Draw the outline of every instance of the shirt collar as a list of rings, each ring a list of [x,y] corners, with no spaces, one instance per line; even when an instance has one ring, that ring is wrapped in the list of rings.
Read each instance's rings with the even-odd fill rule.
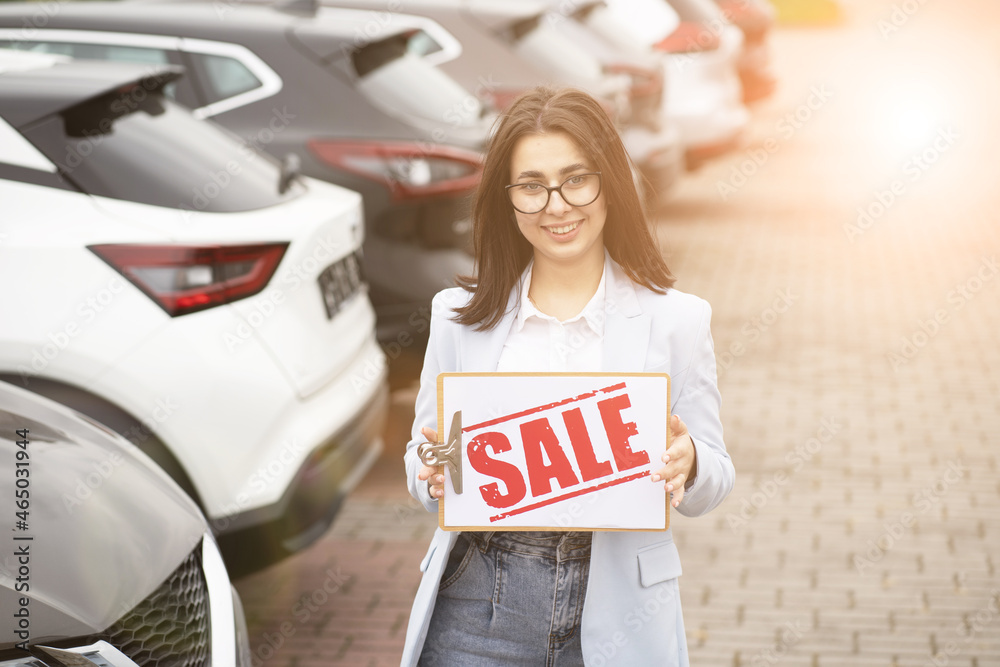
[[[605,248],[605,259],[600,282],[594,294],[579,314],[561,324],[570,324],[583,319],[594,334],[603,338],[605,317],[606,278],[610,269],[610,256]],[[531,279],[533,264],[532,258],[521,276],[518,287],[520,295],[520,304],[514,326],[516,332],[520,332],[523,328],[527,319],[533,317],[552,322],[560,322],[555,318],[539,311],[531,300],[528,295]]]

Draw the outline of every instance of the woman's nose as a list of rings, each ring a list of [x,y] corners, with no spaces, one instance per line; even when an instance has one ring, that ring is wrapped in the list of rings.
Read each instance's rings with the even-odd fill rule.
[[[550,192],[550,194],[548,203],[546,207],[546,212],[552,215],[561,215],[572,208],[564,199],[560,191],[554,190]]]

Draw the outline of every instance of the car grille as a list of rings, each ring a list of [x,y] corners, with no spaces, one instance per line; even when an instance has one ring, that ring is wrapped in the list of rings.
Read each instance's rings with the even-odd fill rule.
[[[201,563],[201,542],[163,584],[105,632],[102,637],[142,667],[210,667],[210,623],[207,586]]]

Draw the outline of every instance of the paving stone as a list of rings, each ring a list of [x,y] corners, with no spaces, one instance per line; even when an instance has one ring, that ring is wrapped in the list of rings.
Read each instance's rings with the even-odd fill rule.
[[[776,136],[780,147],[725,201],[718,190],[749,155],[744,150],[718,159],[683,179],[655,222],[656,235],[681,288],[711,301],[726,440],[738,474],[732,495],[708,517],[671,517],[684,568],[680,588],[693,667],[805,666],[814,667],[1000,666],[1000,591],[1000,344],[1000,277],[977,281],[1000,246],[994,163],[1000,140],[994,120],[1000,113],[1000,87],[979,84],[967,95],[960,74],[985,82],[1000,80],[988,19],[997,10],[984,0],[926,3],[898,32],[883,40],[876,25],[900,3],[843,0],[849,19],[836,29],[778,29],[772,43],[780,85],[774,97],[754,107],[747,147]],[[407,440],[415,392],[412,380],[396,382],[384,457],[345,503],[331,531],[305,552],[237,583],[247,609],[256,666],[397,665],[420,563],[437,520],[408,498],[402,472],[402,444]],[[923,145],[900,147],[891,134],[900,119],[885,115],[925,78],[934,97],[947,97],[933,86],[955,80],[954,97],[967,103],[935,122],[956,125],[961,138],[867,229],[850,236],[860,208],[869,207]],[[807,103],[811,88],[826,85],[834,95],[788,138],[779,134],[780,121]],[[772,320],[766,312],[782,289],[795,297],[789,309]],[[785,623],[801,626],[801,636],[782,641]],[[821,426],[832,421],[837,431],[824,438]],[[392,361],[419,369],[419,358]]]

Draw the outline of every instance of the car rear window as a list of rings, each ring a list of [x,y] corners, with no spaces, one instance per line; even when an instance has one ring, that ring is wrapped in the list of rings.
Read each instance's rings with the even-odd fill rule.
[[[376,105],[391,114],[425,119],[443,125],[471,127],[481,124],[485,111],[478,99],[449,76],[432,64],[425,61],[422,56],[440,47],[434,40],[418,31],[411,31],[369,44],[355,50],[350,57],[359,80],[358,89]]]
[[[158,48],[121,45],[106,43],[81,43],[69,41],[47,40],[12,40],[0,44],[4,48],[51,54],[63,55],[78,59],[105,60],[120,62],[130,62],[154,66],[170,64],[182,65],[179,54]],[[201,106],[189,77],[185,76],[168,84],[162,89],[167,96],[193,108]]]
[[[555,29],[540,15],[520,19],[499,31],[500,36],[513,46],[517,53],[540,69],[574,85],[597,85],[603,78],[603,69],[600,62],[592,55]]]
[[[148,92],[143,86],[137,85],[123,91],[81,104],[22,128],[22,133],[55,163],[63,174],[89,194],[171,208],[215,212],[232,212],[260,209],[297,196],[305,190],[296,183],[283,194],[278,192],[280,164],[214,124],[196,119],[185,109],[157,92]]]
[[[235,58],[211,54],[192,54],[191,57],[201,69],[208,88],[205,92],[207,105],[262,87],[262,82],[245,65]]]

